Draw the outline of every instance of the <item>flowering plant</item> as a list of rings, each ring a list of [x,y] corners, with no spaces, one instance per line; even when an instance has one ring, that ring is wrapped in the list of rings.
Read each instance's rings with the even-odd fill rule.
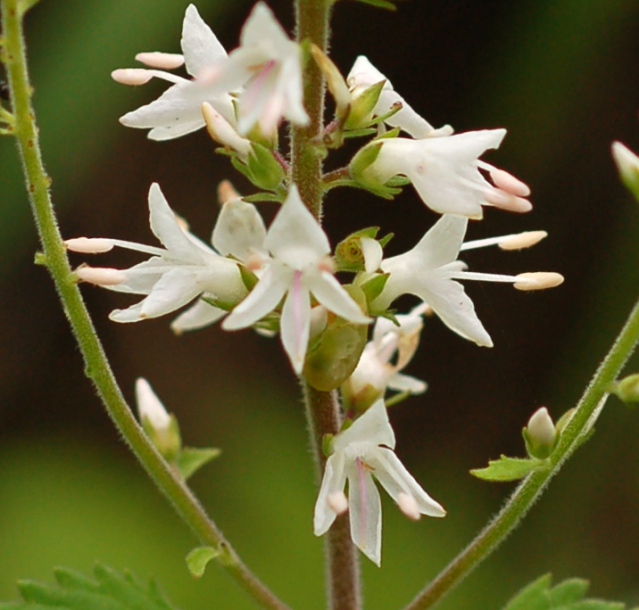
[[[217,449],[184,447],[177,415],[169,414],[147,380],[136,381],[137,419],[124,400],[81,299],[86,283],[142,298],[108,315],[113,322],[141,322],[179,312],[170,325],[176,333],[199,330],[218,322],[224,332],[251,328],[266,338],[278,337],[291,372],[301,385],[319,484],[314,515],[308,505],[308,531],[325,540],[328,606],[333,610],[362,609],[360,552],[378,566],[383,564],[380,485],[408,518],[443,517],[452,508],[444,490],[427,484],[433,499],[400,460],[403,449],[394,432],[392,405],[426,391],[426,382],[404,372],[417,352],[423,327],[440,324],[480,347],[494,346],[492,325],[485,326],[462,282],[476,280],[512,284],[517,290],[534,292],[559,286],[564,278],[554,271],[526,271],[513,274],[469,270],[465,252],[495,245],[506,251],[527,249],[547,236],[542,230],[466,240],[468,228],[486,220],[488,209],[519,214],[531,211],[530,189],[522,180],[484,160],[505,140],[505,128],[455,133],[449,125],[435,129],[377,67],[361,55],[345,77],[328,54],[329,14],[334,1],[297,0],[295,38],[288,35],[264,1],[255,3],[242,29],[237,48],[226,51],[193,4],[185,9],[179,53],[143,52],[135,57],[148,67],[113,70],[115,82],[140,86],[155,78],[172,83],[157,99],[121,116],[122,125],[147,130],[150,140],[173,140],[203,129],[245,184],[246,196],[224,181],[217,190],[220,206],[211,239],[204,242],[170,206],[158,181],[148,191],[149,225],[159,245],[148,245],[119,238],[60,236],[50,202],[50,181],[42,165],[24,53],[23,18],[34,0],[3,0],[3,60],[9,77],[9,106],[0,108],[4,134],[17,137],[43,250],[38,260],[50,269],[91,377],[112,420],[144,468],[195,533],[200,544],[186,558],[190,571],[200,578],[211,560],[219,563],[260,608],[288,609],[245,563],[197,499],[186,480],[220,453]],[[617,379],[639,336],[639,313],[636,308],[578,405],[553,420],[546,408],[535,409],[524,430],[526,458],[503,457],[472,473],[486,481],[521,481],[514,494],[488,526],[405,607],[409,610],[431,608],[495,549],[518,523],[566,459],[593,434],[595,422],[610,393],[636,403],[634,378]],[[392,236],[366,224],[338,240],[330,239],[323,226],[324,208],[355,189],[392,200],[404,189],[409,201],[430,215],[415,246],[401,253],[392,253]],[[55,608],[87,607],[171,607],[156,589],[100,567],[93,583],[67,572],[58,572],[59,587],[22,588],[23,608]],[[549,579],[535,581],[505,607],[510,610],[544,607],[619,607],[605,602],[582,600],[586,588],[570,580],[550,590]],[[150,256],[126,269],[85,263],[86,258],[106,255],[115,247]],[[636,156],[619,143],[613,149],[624,183],[636,193]],[[328,157],[352,141],[359,145],[342,167],[328,171]],[[326,120],[325,89],[332,99],[335,114]],[[395,6],[386,0],[359,0],[385,9]],[[186,204],[169,197],[176,210]],[[173,73],[184,66],[188,78]],[[391,203],[400,211],[406,200]],[[533,297],[520,306],[534,307]]]

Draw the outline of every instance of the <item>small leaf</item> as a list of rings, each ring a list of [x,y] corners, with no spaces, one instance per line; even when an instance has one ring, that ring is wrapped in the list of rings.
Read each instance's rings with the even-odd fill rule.
[[[501,482],[515,481],[523,478],[533,471],[538,470],[546,466],[546,461],[530,458],[512,458],[502,455],[499,460],[495,460],[489,461],[489,466],[482,469],[476,469],[469,471],[472,475],[483,480]]]
[[[181,452],[174,462],[180,473],[185,480],[189,478],[198,470],[203,466],[220,455],[222,450],[215,448],[193,448],[185,447]]]
[[[198,547],[194,549],[187,555],[186,560],[189,571],[197,578],[202,577],[209,562],[220,555],[220,551],[213,547],[206,546],[202,547]]]
[[[54,571],[56,584],[42,583],[27,580],[18,582],[18,586],[23,601],[4,603],[0,603],[0,610],[176,610],[175,606],[169,603],[153,581],[147,584],[142,583],[129,573],[123,573],[98,564],[94,570],[95,580],[69,569],[57,567]]]
[[[564,581],[553,588],[550,592],[551,607],[564,605],[581,600],[586,593],[589,587],[589,583],[586,579],[572,578]]]

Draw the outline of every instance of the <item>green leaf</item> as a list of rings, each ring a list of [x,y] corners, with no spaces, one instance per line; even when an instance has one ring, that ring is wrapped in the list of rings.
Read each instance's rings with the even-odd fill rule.
[[[391,1],[387,0],[353,0],[358,2],[379,8],[392,11],[396,11],[397,7]]]
[[[525,587],[505,606],[504,610],[624,610],[625,606],[623,603],[592,599],[583,599],[589,586],[588,581],[576,578],[568,579],[551,589],[551,582],[552,578],[550,574],[546,574]]]
[[[533,458],[511,458],[503,455],[497,460],[489,461],[488,467],[481,469],[476,469],[469,471],[472,475],[483,480],[501,482],[515,481],[523,478],[532,472],[548,466],[546,461]]]
[[[75,571],[64,568],[54,569],[55,584],[43,583],[27,580],[18,582],[18,586],[23,601],[0,603],[0,610],[176,610],[176,607],[169,602],[153,581],[145,585],[129,573],[122,573],[101,565],[96,565],[93,579]]]
[[[194,549],[186,556],[186,560],[189,571],[197,578],[202,577],[209,562],[220,555],[220,551],[213,547],[206,546],[202,547],[198,547]]]
[[[220,455],[222,450],[215,448],[193,448],[185,447],[176,459],[175,463],[180,473],[185,480],[192,476],[198,470],[203,466]]]

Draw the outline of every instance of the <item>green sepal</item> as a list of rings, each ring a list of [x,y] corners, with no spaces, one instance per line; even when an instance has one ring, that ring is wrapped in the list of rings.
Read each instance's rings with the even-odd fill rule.
[[[242,197],[242,200],[249,203],[260,203],[264,202],[277,203],[283,203],[286,197],[286,193],[281,194],[277,193],[271,193],[261,192],[248,196]]]
[[[635,373],[613,383],[610,388],[609,391],[623,401],[627,406],[636,407],[639,402],[639,373]]]
[[[257,284],[258,280],[257,276],[243,265],[239,265],[240,275],[243,282],[249,293],[254,287]]]
[[[382,292],[391,274],[386,273],[384,274],[378,274],[373,277],[360,286],[361,289],[366,297],[367,303],[373,303]],[[377,315],[378,311],[374,313]]]
[[[387,80],[383,80],[378,83],[374,84],[368,88],[352,102],[350,111],[348,117],[345,122],[344,127],[347,131],[357,131],[368,128],[372,121],[372,114]],[[376,133],[374,129],[372,133]]]
[[[196,448],[184,447],[178,456],[174,459],[174,464],[184,479],[185,481],[189,478],[202,467],[217,457],[221,454],[221,450],[217,448]]]
[[[351,177],[358,182],[364,181],[363,173],[376,161],[381,151],[382,143],[375,141],[360,149],[353,157],[349,165],[349,169]]]
[[[365,137],[377,134],[377,129],[373,127],[369,128],[358,129],[349,131],[343,133],[343,139],[352,139],[360,137]]]
[[[210,296],[200,296],[201,300],[210,305],[217,308],[221,309],[225,311],[231,311],[235,307],[236,303],[231,303],[226,301],[222,301],[214,298]],[[241,269],[242,269],[242,266],[237,266]]]
[[[546,574],[526,586],[510,600],[503,610],[622,610],[626,607],[623,603],[592,599],[583,599],[589,587],[589,581],[577,578],[568,579],[551,589],[552,578],[550,574]]]
[[[537,470],[548,469],[549,465],[546,460],[541,460],[533,458],[511,458],[503,455],[497,460],[490,460],[488,467],[480,469],[474,469],[469,472],[474,476],[485,481],[498,482],[506,482],[520,480],[532,472]]]
[[[364,324],[356,324],[329,314],[329,322],[326,328],[310,344],[308,349],[303,373],[306,379],[311,386],[321,391],[331,391],[339,387],[355,370],[367,341],[368,331],[368,326]],[[352,285],[345,285],[344,288],[358,305],[366,312],[366,301],[364,293],[357,287]]]
[[[149,420],[146,416],[142,416],[141,423],[142,427],[154,446],[167,461],[173,463],[180,454],[182,447],[181,435],[177,418],[171,413],[169,426],[165,429],[155,429]]]
[[[250,175],[248,176],[254,185],[261,189],[273,191],[281,184],[285,174],[284,170],[280,163],[276,160],[271,150],[260,144],[252,142],[252,151],[247,160],[247,165]]]
[[[0,603],[0,609],[5,610],[156,610],[176,610],[175,606],[171,604],[153,581],[144,584],[129,573],[122,573],[101,565],[96,565],[94,572],[95,579],[89,578],[78,572],[64,568],[54,568],[55,584],[41,583],[29,580],[19,581],[18,587],[23,601],[4,603]]]
[[[220,551],[216,548],[208,546],[194,548],[186,557],[187,566],[192,575],[196,578],[201,578],[205,571],[207,565],[211,560],[216,558],[220,555]]]
[[[329,457],[332,453],[332,441],[335,435],[328,433],[323,435],[322,440],[322,449],[324,457]]]

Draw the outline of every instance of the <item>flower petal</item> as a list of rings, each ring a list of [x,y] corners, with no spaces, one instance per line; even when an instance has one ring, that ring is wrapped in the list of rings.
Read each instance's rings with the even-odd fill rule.
[[[309,336],[311,310],[309,293],[303,286],[299,277],[300,272],[297,272],[283,306],[280,324],[280,333],[283,346],[290,360],[296,374],[300,374],[304,365]]]
[[[394,452],[380,446],[375,452],[374,456],[368,456],[369,465],[374,468],[374,475],[387,492],[395,501],[399,503],[399,494],[403,492],[411,496],[416,500],[420,513],[434,517],[443,517],[446,513],[444,509],[426,493],[404,466]]]
[[[344,490],[346,478],[344,454],[340,453],[335,453],[329,457],[326,463],[322,483],[315,506],[314,519],[314,533],[317,537],[323,535],[330,527],[336,518],[336,514],[330,507],[328,503],[328,498],[330,494]]]
[[[355,468],[350,466],[348,470],[349,492],[349,511],[351,530],[351,537],[356,546],[372,561],[379,567],[381,563],[381,504],[379,493],[365,464],[358,460]]]
[[[171,329],[178,334],[185,331],[196,330],[214,323],[223,317],[227,312],[211,305],[200,298],[189,308],[177,317],[171,324]]]
[[[201,18],[196,7],[192,3],[186,10],[183,25],[181,44],[188,73],[192,76],[197,77],[205,70],[215,64],[226,59],[227,55],[226,51],[210,28]]]
[[[272,266],[266,269],[258,282],[246,298],[236,306],[228,317],[224,321],[221,327],[227,330],[234,330],[250,326],[272,311],[278,304],[290,286],[290,275],[283,269]]]
[[[393,449],[395,446],[395,436],[389,421],[387,410],[383,400],[381,399],[376,402],[348,428],[337,436],[333,441],[335,451],[346,451],[351,444],[364,443],[371,445],[383,445]]]
[[[242,261],[246,262],[250,256],[265,249],[266,229],[262,218],[254,205],[237,198],[224,203],[217,220],[212,237],[212,243],[216,250],[225,256],[230,254]]]
[[[364,314],[359,306],[331,273],[323,271],[318,274],[305,274],[305,280],[306,284],[319,303],[325,306],[328,310],[345,319],[355,323],[364,324],[368,323],[372,320]]]

